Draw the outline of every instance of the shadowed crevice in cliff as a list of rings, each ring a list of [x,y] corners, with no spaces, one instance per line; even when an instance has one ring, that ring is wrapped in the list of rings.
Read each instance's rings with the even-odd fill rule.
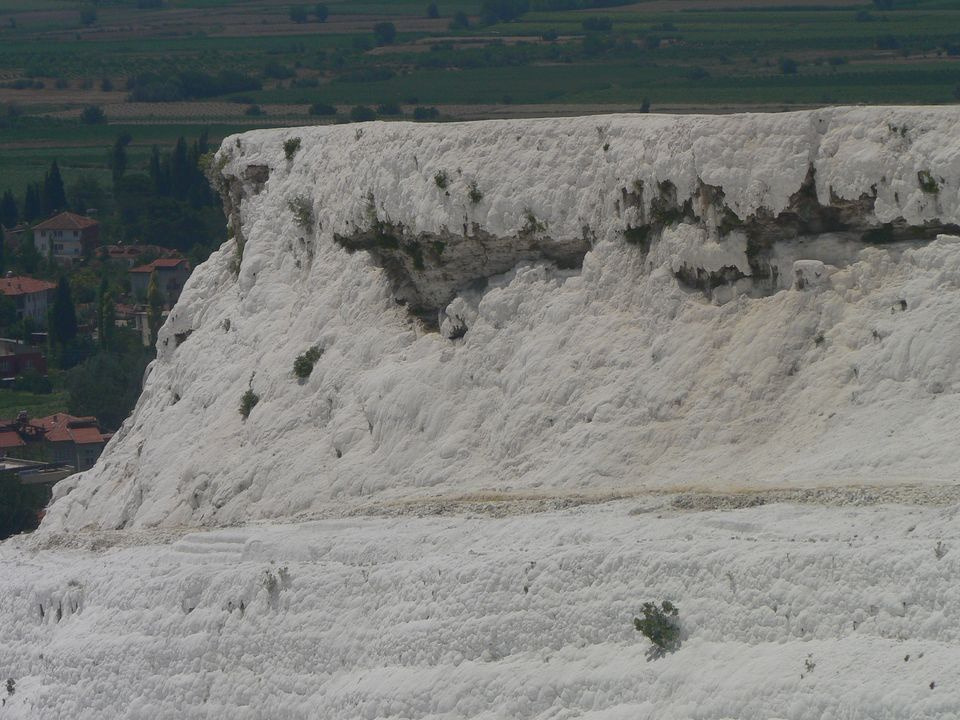
[[[410,233],[403,224],[377,221],[370,228],[347,235],[334,233],[334,241],[350,252],[365,250],[386,273],[396,299],[432,328],[436,326],[438,313],[462,290],[485,285],[488,278],[509,271],[520,263],[548,261],[564,269],[579,269],[591,244],[590,233],[585,229],[581,237],[568,239],[551,238],[542,225],[526,225],[517,235],[502,237],[485,232],[475,223],[471,229],[465,225],[461,234],[444,231],[437,233]]]
[[[790,198],[787,208],[776,215],[762,210],[746,219],[740,226],[747,236],[747,254],[755,280],[768,279],[775,282],[771,260],[773,246],[777,242],[794,240],[802,236],[814,236],[829,233],[846,233],[856,236],[866,245],[910,241],[930,241],[940,233],[960,233],[960,227],[934,220],[913,226],[900,216],[887,224],[878,222],[874,210],[877,197],[877,185],[854,201],[838,197],[830,187],[830,204],[822,205],[817,194],[815,168],[810,164],[803,184]]]
[[[780,289],[780,269],[776,263],[775,245],[827,234],[843,235],[866,246],[903,242],[928,242],[940,234],[960,234],[960,225],[933,220],[911,225],[902,216],[883,224],[876,219],[877,185],[855,200],[842,199],[830,187],[828,204],[821,204],[817,191],[815,167],[811,164],[801,185],[790,197],[786,208],[776,214],[764,208],[741,219],[726,203],[723,188],[699,181],[693,196],[681,202],[675,185],[669,181],[657,182],[648,206],[644,201],[645,185],[638,180],[629,188],[621,188],[621,196],[615,204],[616,213],[631,213],[632,217],[623,231],[624,240],[645,254],[666,228],[682,223],[696,225],[716,236],[722,244],[731,233],[738,232],[746,236],[746,256],[751,270],[749,277],[735,267],[725,267],[716,272],[686,265],[673,274],[682,285],[709,293],[712,289],[750,277],[755,294],[769,294]],[[920,174],[918,181],[923,188],[923,178]]]

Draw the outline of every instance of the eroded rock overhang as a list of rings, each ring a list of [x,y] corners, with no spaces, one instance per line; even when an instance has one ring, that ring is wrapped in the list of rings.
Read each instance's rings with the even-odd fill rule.
[[[629,116],[435,125],[398,123],[253,132],[225,140],[213,168],[237,246],[237,273],[241,270],[245,237],[244,206],[265,192],[282,192],[308,263],[316,242],[333,242],[349,252],[364,251],[384,270],[396,299],[432,327],[442,320],[444,308],[460,293],[483,289],[488,279],[522,263],[545,262],[576,269],[596,242],[627,244],[648,267],[667,266],[679,282],[720,302],[739,294],[765,295],[793,284],[792,263],[802,259],[842,265],[865,246],[926,242],[940,233],[960,233],[960,113],[954,109],[855,108],[783,114],[712,117]],[[459,320],[448,332],[466,331]],[[283,150],[298,138],[293,154]]]

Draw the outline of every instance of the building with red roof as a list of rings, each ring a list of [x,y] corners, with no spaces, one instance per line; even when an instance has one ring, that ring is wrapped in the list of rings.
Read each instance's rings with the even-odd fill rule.
[[[18,319],[28,317],[40,325],[46,325],[47,309],[53,301],[56,284],[54,283],[25,276],[8,275],[0,279],[0,293],[12,299],[16,306]]]
[[[0,379],[6,381],[11,380],[29,370],[33,370],[42,375],[47,375],[47,363],[46,358],[39,348],[10,339],[0,338]]]
[[[0,453],[14,455],[21,454],[25,448],[39,446],[44,449],[52,462],[67,464],[80,471],[92,468],[112,434],[103,433],[95,417],[76,417],[63,412],[41,418],[31,419],[22,411],[15,420],[0,421]]]
[[[14,428],[5,425],[0,428],[0,451],[4,454],[14,449],[25,447],[27,443]]]
[[[0,227],[0,233],[3,239],[3,247],[5,251],[18,251],[22,242],[25,238],[30,239],[30,231],[29,226],[24,223],[19,223],[12,228]]]
[[[69,212],[62,212],[34,226],[33,235],[36,248],[44,257],[49,257],[61,264],[77,264],[99,244],[99,222],[91,218]]]
[[[126,264],[128,268],[148,264],[143,262],[147,257],[165,258],[181,258],[182,256],[179,251],[169,248],[153,245],[124,245],[112,244],[103,246],[99,250],[101,258]]]
[[[159,288],[168,306],[175,304],[191,271],[188,261],[182,258],[160,258],[147,264],[132,268],[129,272],[131,281],[131,289],[134,297],[145,299],[148,291],[151,276],[156,273]]]

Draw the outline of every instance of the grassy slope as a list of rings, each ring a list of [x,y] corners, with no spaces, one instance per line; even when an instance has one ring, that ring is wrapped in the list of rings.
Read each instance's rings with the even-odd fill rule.
[[[19,411],[26,410],[30,417],[40,417],[60,412],[66,412],[69,394],[65,391],[58,391],[48,394],[42,395],[5,389],[0,389],[0,420],[8,420],[16,417]]]

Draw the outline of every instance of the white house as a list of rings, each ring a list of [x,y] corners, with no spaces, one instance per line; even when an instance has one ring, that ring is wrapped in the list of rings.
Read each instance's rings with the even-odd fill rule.
[[[85,253],[95,248],[99,238],[99,222],[90,218],[69,212],[62,212],[35,226],[33,231],[34,243],[39,253],[45,257],[51,257],[60,264],[76,264],[83,260]]]
[[[18,319],[28,317],[41,326],[46,324],[48,306],[53,303],[53,298],[57,285],[54,283],[25,276],[15,276],[9,275],[0,279],[0,293],[12,299],[16,306]]]

